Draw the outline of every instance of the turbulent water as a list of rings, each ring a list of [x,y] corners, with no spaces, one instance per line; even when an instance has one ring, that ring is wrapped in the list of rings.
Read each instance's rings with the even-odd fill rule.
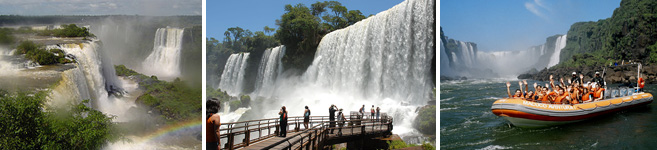
[[[221,81],[219,85],[219,89],[226,91],[229,95],[236,96],[242,92],[242,88],[244,83],[244,76],[246,71],[247,61],[249,57],[249,53],[240,53],[238,54],[232,54],[227,61],[225,68],[221,76]]]
[[[560,60],[560,53],[563,48],[565,48],[567,39],[567,35],[562,35],[564,36],[560,36],[557,38],[555,47],[554,52],[550,58],[550,60],[547,67],[551,67],[558,64]]]
[[[184,29],[178,28],[159,28],[156,32],[154,43],[153,51],[145,60],[142,64],[143,69],[147,75],[155,75],[159,77],[168,79],[178,77],[180,74],[180,59],[183,39],[183,35]]]
[[[651,149],[657,146],[654,140],[657,136],[657,108],[653,102],[647,106],[598,117],[584,121],[561,126],[536,129],[526,129],[513,126],[506,120],[493,114],[490,109],[493,102],[498,99],[506,97],[506,91],[505,82],[513,80],[509,79],[488,79],[484,80],[451,81],[440,83],[440,149],[447,149]],[[645,91],[653,94],[657,91],[657,86],[646,85]],[[510,90],[514,90],[519,87],[514,81]]]
[[[239,120],[248,120],[278,117],[277,113],[281,106],[286,106],[291,116],[301,116],[306,105],[310,108],[313,116],[328,116],[328,108],[332,103],[344,109],[346,113],[357,110],[364,105],[367,111],[374,105],[395,118],[395,126],[393,133],[398,134],[408,142],[419,143],[421,138],[415,138],[422,135],[412,127],[412,122],[416,115],[419,107],[426,105],[430,98],[431,90],[434,86],[432,81],[431,66],[435,47],[434,38],[434,0],[407,0],[390,9],[368,18],[348,27],[326,34],[320,43],[312,64],[301,76],[290,75],[285,72],[280,73],[281,67],[280,59],[284,52],[284,47],[279,47],[268,50],[263,56],[259,69],[256,86],[256,93],[271,90],[271,94],[261,94],[265,99],[256,98],[251,104],[251,109]]]

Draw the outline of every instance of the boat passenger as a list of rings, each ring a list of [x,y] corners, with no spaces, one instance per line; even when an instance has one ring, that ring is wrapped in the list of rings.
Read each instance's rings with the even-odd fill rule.
[[[591,98],[593,94],[593,92],[592,92],[587,88],[583,88],[583,93],[584,93],[582,97],[583,98],[581,98],[584,103],[589,102],[590,102],[594,99]]]
[[[596,101],[604,99],[604,93],[605,89],[600,87],[599,89],[596,84],[595,86],[594,84],[594,90],[595,88],[594,92],[595,91],[593,95],[594,101]]]
[[[510,88],[511,83],[509,82],[506,83],[507,89],[507,93],[510,98],[515,98],[522,97],[522,91],[520,89],[516,89],[515,92],[515,94],[513,95],[511,95],[510,91],[509,87]]]
[[[563,88],[560,88],[557,94],[558,96],[555,98],[554,103],[555,104],[563,104],[565,101],[564,102],[565,98],[569,95],[566,93],[565,92]]]
[[[637,92],[644,91],[641,89],[643,89],[645,85],[645,81],[641,76],[638,80],[639,86],[639,88]]]
[[[595,72],[595,77],[590,81],[593,83],[597,83],[597,84],[601,86],[599,87],[604,87],[604,81],[600,76],[600,72]]]

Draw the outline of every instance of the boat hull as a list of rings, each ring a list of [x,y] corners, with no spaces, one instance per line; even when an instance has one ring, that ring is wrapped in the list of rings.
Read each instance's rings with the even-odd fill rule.
[[[627,109],[648,104],[653,101],[653,96],[649,93],[638,93],[633,95],[580,104],[571,105],[553,104],[546,104],[529,101],[523,99],[515,98],[501,99],[496,101],[491,108],[492,112],[498,116],[502,116],[516,126],[523,127],[536,128],[559,125],[585,120],[594,117]]]

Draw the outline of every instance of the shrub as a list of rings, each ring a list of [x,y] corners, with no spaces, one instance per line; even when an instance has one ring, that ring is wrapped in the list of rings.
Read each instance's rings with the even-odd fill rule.
[[[121,135],[114,130],[114,123],[112,123],[112,117],[106,116],[101,112],[90,108],[85,105],[89,101],[86,100],[81,103],[67,106],[63,108],[45,108],[44,105],[46,94],[40,92],[32,96],[22,93],[12,96],[0,97],[0,133],[3,138],[0,138],[0,145],[5,149],[99,149],[108,142],[117,140]]]
[[[431,135],[435,135],[436,131],[435,129],[436,127],[436,120],[435,116],[436,110],[436,106],[434,105],[429,105],[420,109],[417,116],[414,121],[413,126],[421,132],[421,133]]]
[[[13,37],[11,29],[7,28],[0,28],[0,44],[3,45],[8,45],[13,43],[14,41],[14,37]]]

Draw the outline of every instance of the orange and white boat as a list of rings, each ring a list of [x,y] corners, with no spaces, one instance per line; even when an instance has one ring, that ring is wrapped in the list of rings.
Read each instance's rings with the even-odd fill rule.
[[[571,105],[567,104],[546,104],[527,100],[520,98],[506,98],[495,101],[491,107],[492,111],[495,115],[503,117],[511,122],[513,125],[521,127],[531,127],[529,128],[552,126],[575,122],[614,112],[648,104],[653,101],[653,96],[649,93],[633,93],[632,95],[607,99],[591,102]]]

